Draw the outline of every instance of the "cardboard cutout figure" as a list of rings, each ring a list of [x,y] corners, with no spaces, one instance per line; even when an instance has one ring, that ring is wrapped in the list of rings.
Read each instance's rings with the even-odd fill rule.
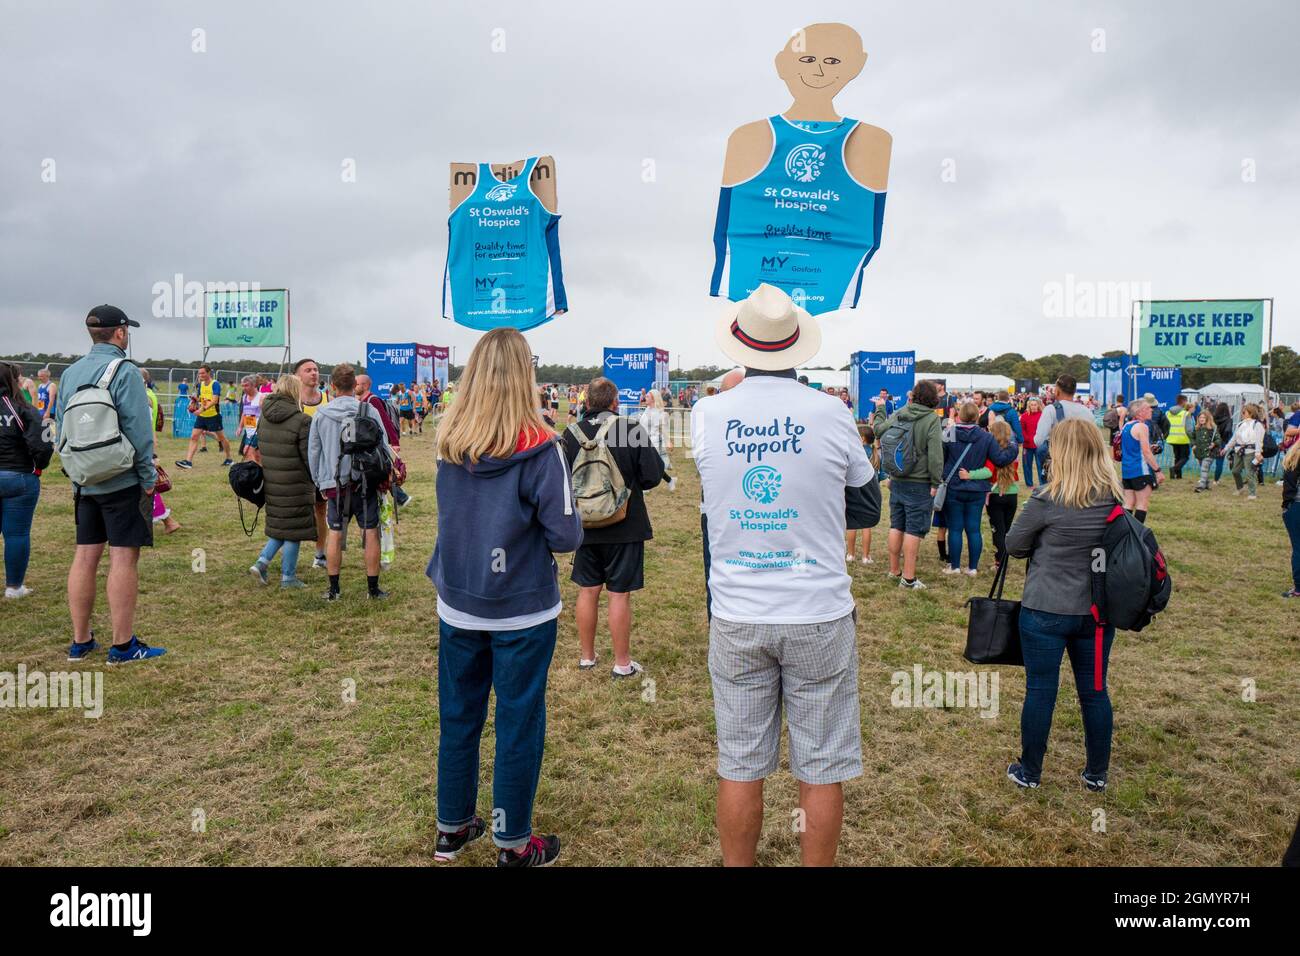
[[[505,163],[451,163],[448,255],[444,278],[443,316],[468,327],[484,330],[507,326],[526,331],[568,310],[559,250],[555,160],[549,155]]]
[[[857,305],[863,272],[880,242],[892,139],[885,130],[837,114],[832,99],[860,73],[867,59],[859,33],[844,24],[814,24],[794,34],[774,62],[794,101],[784,113],[738,127],[728,139],[714,238],[716,260],[710,292],[739,302],[763,281],[781,288],[812,314]]]

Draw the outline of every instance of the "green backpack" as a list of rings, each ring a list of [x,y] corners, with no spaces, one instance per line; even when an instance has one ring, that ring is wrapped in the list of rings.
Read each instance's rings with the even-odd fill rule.
[[[621,522],[626,517],[630,492],[616,463],[607,442],[608,432],[615,423],[624,420],[617,416],[611,416],[600,427],[592,439],[587,439],[576,423],[569,425],[568,430],[578,444],[579,449],[572,467],[572,478],[577,507],[584,528],[601,528]]]

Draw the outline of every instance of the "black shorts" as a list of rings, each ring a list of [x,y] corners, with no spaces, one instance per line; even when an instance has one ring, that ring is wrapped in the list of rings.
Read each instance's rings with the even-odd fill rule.
[[[1154,475],[1143,475],[1131,478],[1122,478],[1122,487],[1127,490],[1138,491],[1148,487],[1155,488],[1157,483]]]
[[[574,556],[571,580],[581,587],[605,586],[608,591],[615,593],[624,593],[643,589],[644,542],[602,544],[585,544],[580,546]]]
[[[327,527],[334,531],[342,531],[345,524],[354,519],[363,530],[376,529],[379,524],[379,497],[377,488],[370,488],[364,496],[358,489],[349,493],[345,490],[339,492],[338,496],[327,499]]]
[[[75,512],[76,530],[76,544],[81,545],[95,545],[107,543],[112,547],[125,547],[136,548],[153,546],[153,494],[143,494],[143,487],[137,483],[119,491],[101,495],[78,495]]]
[[[219,433],[223,431],[223,422],[221,416],[203,417],[196,417],[193,426],[194,431],[206,431],[212,433]]]

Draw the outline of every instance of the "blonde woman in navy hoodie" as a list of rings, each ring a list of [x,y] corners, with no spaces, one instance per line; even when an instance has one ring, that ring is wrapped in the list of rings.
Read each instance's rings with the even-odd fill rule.
[[[486,333],[474,349],[437,433],[438,539],[426,572],[436,587],[439,624],[439,742],[437,768],[437,861],[451,860],[488,829],[477,811],[479,748],[491,689],[496,692],[492,833],[501,867],[548,866],[561,849],[558,837],[532,834],[532,813],[544,749],[546,683],[562,607],[554,553],[574,552],[583,538],[566,461],[553,432],[540,418],[530,346],[517,330],[504,328]]]

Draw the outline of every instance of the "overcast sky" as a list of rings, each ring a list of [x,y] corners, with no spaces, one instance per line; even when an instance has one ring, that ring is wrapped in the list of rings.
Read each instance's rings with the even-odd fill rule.
[[[598,364],[603,345],[666,347],[675,367],[727,363],[711,339],[721,300],[708,298],[713,226],[726,136],[736,125],[785,110],[790,99],[771,62],[792,29],[810,22],[843,20],[861,32],[870,59],[835,103],[841,113],[886,128],[895,140],[881,248],[869,266],[859,309],[824,314],[822,364],[842,365],[854,349],[915,349],[919,357],[955,360],[979,353],[1093,353],[1128,346],[1127,314],[1045,315],[1049,284],[1122,283],[1157,298],[1277,297],[1274,342],[1300,346],[1300,69],[1300,3],[1278,2],[768,2],[333,2],[0,2],[0,352],[85,350],[84,313],[107,300],[145,323],[133,337],[135,358],[198,357],[199,318],[152,318],[156,282],[251,282],[292,289],[293,352],[330,362],[360,357],[367,339],[453,345],[462,363],[478,334],[441,318],[449,161],[502,161],[551,152],[556,158],[562,252],[571,313],[527,334],[542,361]],[[347,159],[355,161],[356,183],[340,175]],[[202,29],[207,52],[193,52],[195,29]]]

